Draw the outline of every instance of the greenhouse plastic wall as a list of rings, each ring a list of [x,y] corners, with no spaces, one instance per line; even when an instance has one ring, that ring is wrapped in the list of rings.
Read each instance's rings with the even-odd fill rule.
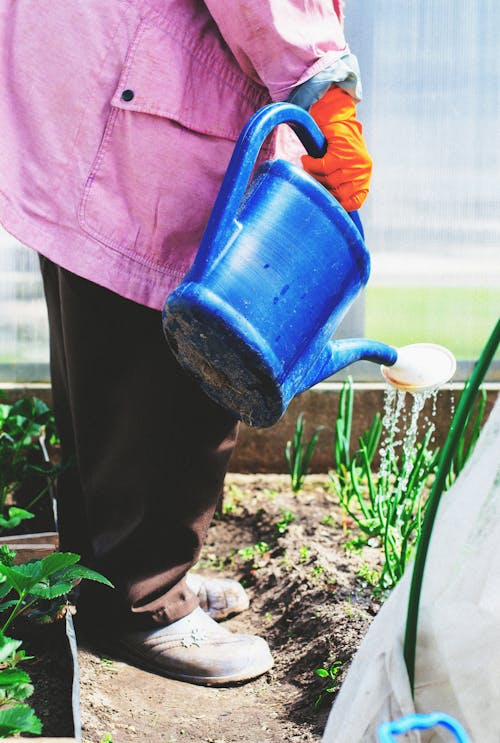
[[[372,260],[372,272],[365,297],[365,334],[396,345],[426,340],[448,346],[462,362],[459,371],[462,378],[469,374],[472,364],[463,362],[477,358],[498,318],[500,290],[500,194],[499,190],[500,130],[500,60],[497,43],[500,28],[500,5],[494,0],[449,0],[402,3],[397,0],[376,3],[371,0],[348,0],[346,7],[346,35],[360,62],[365,97],[358,109],[374,164],[371,194],[361,211]],[[490,369],[489,379],[500,378],[497,360]]]
[[[4,382],[30,382],[49,381],[48,353],[48,325],[37,254],[20,244],[10,235],[0,228],[0,384]]]
[[[346,0],[346,35],[361,64],[364,98],[358,109],[374,164],[371,194],[361,212],[372,263],[372,273],[365,296],[359,298],[336,335],[346,337],[364,334],[395,345],[423,341],[446,344],[460,360],[458,377],[465,379],[497,319],[500,293],[500,220],[498,175],[500,154],[500,56],[496,47],[500,31],[500,4],[495,0],[422,0],[418,2]],[[48,378],[48,335],[36,254],[18,245],[14,239],[0,230],[0,381],[42,381]],[[357,364],[335,377],[335,381],[350,373],[358,380],[380,380],[377,368],[367,362]],[[492,363],[489,379],[500,379],[499,362]]]

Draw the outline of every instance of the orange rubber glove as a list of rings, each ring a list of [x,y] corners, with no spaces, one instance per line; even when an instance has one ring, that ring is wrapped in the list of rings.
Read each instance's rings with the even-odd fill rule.
[[[301,157],[304,169],[330,191],[333,195],[347,211],[360,209],[368,193],[372,167],[372,162],[362,135],[362,125],[356,118],[355,103],[350,95],[338,86],[332,86],[320,100],[311,106],[310,113],[325,136],[328,146],[326,154],[321,158],[314,158],[308,155]]]

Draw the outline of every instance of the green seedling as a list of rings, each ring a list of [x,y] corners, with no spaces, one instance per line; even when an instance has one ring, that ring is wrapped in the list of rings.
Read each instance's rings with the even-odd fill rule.
[[[316,564],[312,569],[311,574],[313,579],[316,579],[322,576],[325,571],[325,568],[320,564]]]
[[[297,493],[302,490],[305,478],[308,473],[311,460],[318,441],[320,432],[325,427],[321,426],[316,427],[307,445],[304,439],[305,420],[301,412],[296,419],[294,435],[292,440],[287,441],[285,448],[285,458],[290,476],[292,491]]]
[[[354,615],[354,610],[352,604],[351,596],[348,596],[347,600],[345,601],[344,602],[343,607],[346,614],[346,616],[351,617]]]
[[[325,682],[323,687],[317,696],[313,703],[313,707],[316,709],[322,705],[327,701],[331,701],[328,696],[336,692],[337,692],[340,687],[340,683],[338,677],[342,667],[342,661],[335,660],[326,668],[319,668],[315,669],[315,674]]]
[[[290,524],[294,522],[296,518],[294,514],[290,511],[281,508],[281,518],[276,524],[276,528],[279,534],[284,534],[289,529]]]
[[[307,562],[311,548],[310,547],[306,545],[302,545],[299,549],[299,559],[301,563]]]
[[[337,472],[341,476],[349,470],[351,459],[350,449],[351,443],[352,420],[354,399],[353,381],[350,375],[342,386],[339,398],[339,404],[337,417],[335,425],[334,448],[334,465]]]
[[[239,502],[243,497],[243,492],[240,487],[239,487],[233,483],[229,485],[224,494],[218,515],[223,517],[231,514],[237,511]]]
[[[246,562],[251,562],[254,569],[258,568],[262,563],[263,560],[269,552],[270,548],[269,544],[263,541],[260,541],[255,544],[239,549],[236,554]]]
[[[380,581],[380,572],[374,568],[370,568],[366,563],[363,563],[359,569],[357,574],[360,579],[364,580],[371,586],[375,588],[379,585]]]
[[[114,661],[110,658],[102,655],[101,660],[101,664],[103,668],[105,671],[114,672],[117,670]]]
[[[261,493],[269,498],[269,500],[274,501],[276,497],[277,493],[277,490],[275,489],[264,488]]]
[[[334,527],[336,524],[335,518],[330,514],[326,514],[322,519],[320,523],[327,526]]]

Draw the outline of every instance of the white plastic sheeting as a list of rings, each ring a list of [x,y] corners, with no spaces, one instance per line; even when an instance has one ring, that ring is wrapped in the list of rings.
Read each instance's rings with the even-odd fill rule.
[[[414,2],[359,0],[346,0],[346,35],[360,62],[364,93],[359,113],[374,161],[371,195],[362,209],[368,240],[375,259],[378,252],[390,252],[395,262],[401,254],[453,259],[453,281],[461,283],[455,271],[462,258],[467,262],[471,255],[493,257],[500,240],[500,188],[498,178],[500,166],[500,56],[498,52],[498,36],[500,32],[500,6],[496,0],[421,0]],[[474,277],[480,281],[489,282],[490,259]],[[424,279],[435,277],[422,260],[418,274]],[[471,278],[465,273],[462,278],[467,286]],[[446,270],[440,277],[446,281]]]
[[[376,743],[378,724],[417,712],[442,712],[452,715],[464,726],[475,743],[498,743],[500,736],[500,564],[498,556],[500,541],[500,400],[498,400],[484,428],[470,460],[451,489],[442,496],[433,530],[424,574],[417,634],[415,679],[415,704],[412,699],[403,656],[403,647],[411,568],[396,587],[371,626],[354,660],[327,722],[322,743]],[[428,732],[407,734],[405,741],[433,743],[450,740],[449,734],[440,727]]]

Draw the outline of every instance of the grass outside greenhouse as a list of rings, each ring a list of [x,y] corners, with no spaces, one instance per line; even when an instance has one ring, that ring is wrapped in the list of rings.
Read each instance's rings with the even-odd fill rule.
[[[398,346],[431,340],[450,349],[459,360],[477,358],[499,315],[500,295],[498,288],[450,287],[419,287],[371,286],[366,291],[366,336],[379,339]]]

